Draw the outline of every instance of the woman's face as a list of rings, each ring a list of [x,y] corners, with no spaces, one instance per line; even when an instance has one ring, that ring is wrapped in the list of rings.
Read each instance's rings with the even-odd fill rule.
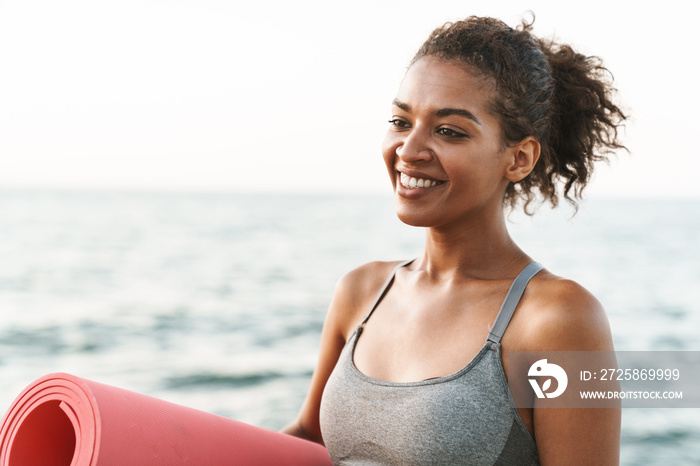
[[[383,156],[394,187],[396,210],[400,219],[407,224],[418,226],[441,226],[483,214],[493,213],[493,209],[502,209],[503,196],[508,182],[505,176],[508,161],[507,152],[501,141],[501,129],[498,120],[487,110],[495,91],[487,81],[470,73],[465,65],[452,61],[444,61],[434,57],[424,57],[412,65],[401,84],[392,106],[392,115],[383,146]]]

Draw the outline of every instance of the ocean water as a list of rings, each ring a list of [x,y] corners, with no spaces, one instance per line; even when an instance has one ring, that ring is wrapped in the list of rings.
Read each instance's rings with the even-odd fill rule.
[[[394,217],[391,196],[355,196],[94,192],[4,190],[0,192],[0,412],[6,410],[25,385],[50,372],[66,372],[273,429],[281,428],[294,417],[303,400],[316,359],[321,327],[336,280],[347,271],[370,260],[390,260],[414,257],[422,250],[423,231],[403,225]],[[700,350],[700,202],[667,200],[594,200],[585,202],[573,220],[569,209],[542,210],[533,218],[513,213],[509,226],[512,236],[529,254],[553,272],[574,279],[591,290],[607,309],[618,350]],[[700,464],[700,409],[626,409],[623,413],[622,465]]]

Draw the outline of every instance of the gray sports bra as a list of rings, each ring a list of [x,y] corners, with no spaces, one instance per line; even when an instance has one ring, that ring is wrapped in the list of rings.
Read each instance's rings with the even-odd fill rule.
[[[362,323],[348,340],[326,385],[321,402],[320,420],[323,439],[334,465],[540,465],[534,440],[525,427],[517,411],[507,385],[501,359],[500,340],[529,281],[543,267],[533,261],[516,277],[505,299],[486,342],[477,355],[461,370],[448,376],[407,383],[384,382],[365,376],[354,365],[353,354],[364,325],[392,284],[397,270],[412,261],[407,261],[397,266],[384,285]]]

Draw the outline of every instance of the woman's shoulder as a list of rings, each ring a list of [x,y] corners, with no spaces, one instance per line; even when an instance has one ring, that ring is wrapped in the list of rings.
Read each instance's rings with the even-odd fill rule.
[[[575,281],[557,276],[544,269],[531,280],[522,304],[522,313],[520,321],[523,327],[524,345],[533,350],[575,351],[592,350],[612,350],[612,341],[608,319],[604,308],[592,293]]]
[[[344,274],[337,283],[328,317],[333,319],[342,330],[346,334],[360,324],[365,315],[370,311],[370,307],[395,268],[402,261],[374,261],[362,265]]]
[[[364,264],[348,272],[342,276],[338,283],[338,290],[346,292],[348,291],[354,293],[361,292],[380,291],[381,287],[391,275],[393,271],[403,261],[372,261]]]

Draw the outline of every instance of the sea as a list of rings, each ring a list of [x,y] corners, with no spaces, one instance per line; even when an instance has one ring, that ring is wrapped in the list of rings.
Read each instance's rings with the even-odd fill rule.
[[[48,373],[65,372],[275,430],[291,422],[302,404],[317,357],[322,323],[337,280],[346,272],[368,261],[408,259],[421,253],[424,231],[404,225],[395,218],[391,195],[341,195],[41,190],[0,189],[0,412],[4,412],[20,392],[34,380]],[[555,273],[577,281],[590,290],[606,307],[618,351],[700,351],[700,200],[622,199],[589,199],[582,203],[577,214],[565,205],[553,210],[544,205],[531,217],[515,211],[507,222],[513,238],[527,253]],[[623,465],[700,465],[700,408],[631,408],[623,410],[621,461]]]

